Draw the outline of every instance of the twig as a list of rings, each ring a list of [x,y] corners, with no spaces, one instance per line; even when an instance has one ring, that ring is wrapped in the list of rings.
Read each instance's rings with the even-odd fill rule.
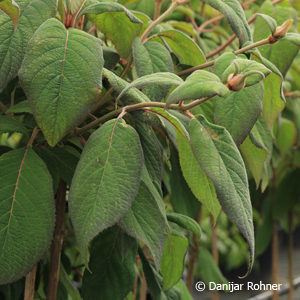
[[[88,32],[88,34],[92,34],[96,29],[97,31],[97,27],[95,26],[94,26],[90,28]]]
[[[151,107],[155,107],[174,110],[183,111],[189,110],[212,98],[213,97],[217,95],[215,93],[214,95],[196,100],[188,104],[182,105],[177,104],[173,104],[167,105],[166,103],[158,102],[145,102],[129,105],[125,107],[117,109],[108,113],[105,115],[89,123],[80,129],[76,130],[76,134],[80,135],[81,134],[86,131],[98,125],[99,124],[104,122],[115,116],[120,114],[125,109],[126,112],[129,112],[141,109],[143,109]]]
[[[197,32],[198,34],[202,33],[207,26],[215,22],[222,20],[224,17],[224,15],[219,15],[217,16],[212,18],[206,21],[198,27]]]
[[[159,16],[161,11],[162,0],[155,0],[155,9],[154,18],[152,19],[156,20]]]
[[[59,279],[60,264],[61,258],[61,253],[63,242],[64,236],[65,214],[65,207],[66,187],[66,183],[61,179],[58,189],[56,199],[56,221],[53,240],[51,247],[50,267],[48,284],[47,291],[47,300],[57,300],[57,291]]]
[[[34,300],[35,288],[35,283],[37,267],[37,264],[35,264],[33,268],[26,276],[25,287],[24,296],[24,300]]]

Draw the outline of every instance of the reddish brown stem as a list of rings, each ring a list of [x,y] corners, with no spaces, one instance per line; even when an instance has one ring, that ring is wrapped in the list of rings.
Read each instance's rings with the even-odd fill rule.
[[[294,242],[293,235],[293,212],[292,209],[289,213],[288,218],[288,257],[289,277],[289,300],[293,300],[294,298],[294,266],[293,247]]]
[[[50,268],[49,274],[49,278],[47,290],[47,300],[56,300],[57,296],[57,291],[59,279],[60,264],[61,258],[61,253],[63,242],[64,236],[65,214],[65,206],[66,188],[66,183],[61,180],[58,189],[56,197],[56,222],[53,239],[51,247]]]
[[[24,296],[24,300],[34,300],[35,286],[36,273],[37,269],[37,263],[33,268],[26,276],[25,287]]]
[[[197,261],[199,249],[199,242],[198,237],[194,234],[193,233],[192,240],[193,241],[192,246],[190,252],[188,265],[186,281],[186,285],[189,291],[192,293],[193,289],[193,285],[194,275],[195,265]],[[200,209],[196,217],[196,221],[199,223],[200,223],[201,217],[201,209]]]

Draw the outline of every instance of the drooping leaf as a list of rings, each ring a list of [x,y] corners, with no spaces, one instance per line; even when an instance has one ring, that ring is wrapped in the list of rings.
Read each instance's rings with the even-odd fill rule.
[[[299,47],[287,40],[282,40],[272,45],[265,45],[260,47],[259,50],[262,55],[273,63],[279,70],[284,77],[297,53],[298,53]],[[294,13],[292,9],[289,4],[285,7],[273,5],[270,1],[265,1],[258,12],[273,17],[277,22],[277,24],[281,25],[285,21],[294,17]],[[268,37],[270,35],[268,26],[262,18],[257,18],[256,23],[255,21],[254,41],[258,41]]]
[[[285,37],[281,40],[286,40],[290,42],[299,47],[300,45],[300,34],[296,33],[287,33]]]
[[[124,102],[126,105],[135,103],[144,102],[150,102],[151,100],[143,93],[137,89],[135,88],[130,88],[132,89],[128,89],[126,93],[122,96],[121,102]],[[126,88],[130,85],[129,83],[118,76],[112,72],[106,69],[104,69],[103,74],[104,77],[108,79],[109,82],[115,91],[119,94]]]
[[[152,183],[147,170],[144,167],[138,193],[132,204],[130,211],[123,217],[119,223],[120,227],[128,234],[133,237],[140,240],[147,245],[153,257],[156,267],[159,267],[164,247],[166,235],[166,227],[167,229],[165,212],[161,208],[163,202],[161,197]]]
[[[228,131],[224,128],[207,122],[204,117],[200,117],[199,121],[195,119],[191,120],[189,129],[192,147],[194,154],[204,171],[213,182],[220,202],[224,211],[228,216],[237,226],[249,245],[250,251],[250,257],[249,272],[252,268],[254,255],[254,234],[252,214],[252,209],[249,192],[247,175],[244,163],[240,154],[233,140]]]
[[[182,32],[177,30],[169,30],[158,34],[158,37],[151,40],[156,41],[160,41],[161,38],[167,44],[177,57],[180,63],[186,65],[194,66],[202,64],[205,62],[205,57],[202,51],[196,43],[188,36]]]
[[[173,63],[170,52],[162,45],[157,42],[148,42],[144,44],[141,42],[140,38],[135,38],[132,45],[133,56],[133,60],[136,71],[138,76],[141,77],[155,73],[166,72],[174,72],[174,68]],[[143,90],[148,97],[153,101],[159,101],[165,96],[168,91],[168,86],[164,87],[157,86],[158,79],[156,84],[151,85],[144,88]]]
[[[102,3],[97,3],[97,6],[102,5],[118,6],[115,10],[107,11],[100,14],[89,14],[88,17],[90,21],[94,23],[98,30],[99,30],[113,43],[121,57],[126,60],[130,58],[131,52],[131,46],[134,38],[138,36],[141,32],[143,27],[143,22],[132,14],[128,10],[124,11],[124,7],[117,3],[106,2]],[[128,14],[130,14],[130,18],[129,19]]]
[[[212,181],[208,178],[200,166],[192,150],[188,132],[186,130],[178,119],[162,109],[156,108],[152,110],[158,112],[162,116],[163,116],[162,120],[167,129],[169,137],[177,147],[178,149],[180,164],[183,175],[188,185],[193,193],[199,201],[205,205],[208,210],[216,219],[220,211],[220,205],[216,196],[216,192],[213,185]]]
[[[240,146],[241,153],[249,168],[254,178],[257,187],[258,187],[263,175],[263,172],[265,163],[268,163],[268,156],[270,159],[272,152],[272,137],[271,133],[268,128],[266,123],[262,117],[260,117],[252,129],[250,134],[244,141]]]
[[[243,89],[237,92],[231,92],[226,98],[216,97],[214,103],[214,119],[216,123],[226,128],[230,133],[235,142],[239,145],[243,142],[251,130],[260,115],[262,111],[262,102],[264,94],[264,88],[261,82],[257,84]]]
[[[181,277],[184,270],[184,260],[188,247],[188,241],[186,237],[178,235],[170,235],[166,241],[161,263],[160,271],[163,277],[163,289],[168,290],[178,282]]]
[[[50,19],[44,23],[36,32],[31,40],[19,73],[21,84],[26,94],[38,124],[50,146],[55,146],[60,139],[77,124],[85,118],[99,93],[102,86],[102,76],[103,58],[101,45],[99,40],[92,36],[82,31],[72,28],[66,30],[63,24],[55,19]]]
[[[14,24],[14,25],[15,30],[18,24],[19,16],[19,7],[17,3],[13,0],[1,0],[0,3],[0,10],[4,11],[11,19]]]
[[[54,197],[52,187],[52,180],[46,166],[34,151],[30,148],[27,150],[21,147],[21,149],[10,151],[0,156],[0,177],[1,181],[0,194],[0,250],[0,284],[2,284],[14,281],[25,275],[41,258],[48,248],[52,239],[52,235],[54,226]]]
[[[16,30],[14,30],[14,24],[4,12],[0,11],[0,29],[1,33],[0,40],[0,92],[5,88],[9,81],[13,79],[17,74],[22,62],[28,42],[35,31],[43,22],[50,18],[55,16],[56,10],[55,6],[56,0],[50,0],[41,1],[37,0],[25,0],[23,1],[18,1],[20,12],[20,16]]]
[[[246,87],[248,87],[257,84],[271,73],[271,71],[267,68],[264,65],[252,60],[244,59],[237,58],[232,61],[230,65],[226,69],[223,74],[223,82],[227,82],[227,80],[230,74],[242,74],[246,77],[245,86]]]
[[[75,172],[70,190],[69,200],[70,206],[70,213],[78,243],[85,262],[88,262],[88,244],[98,233],[115,224],[128,212],[137,193],[140,181],[140,176],[143,163],[143,155],[138,135],[135,130],[121,119],[119,120],[114,119],[107,122],[100,128],[91,135],[86,144]]]
[[[137,79],[130,83],[127,87],[123,89],[121,93],[119,94],[118,99],[120,99],[129,89],[134,88],[139,88],[145,86],[154,84],[157,86],[162,86],[171,87],[172,85],[177,86],[181,84],[182,84],[183,80],[179,77],[173,73],[161,72],[160,73],[156,73],[148,75],[143,76]],[[155,101],[155,98],[151,98],[151,100]],[[162,95],[160,99],[163,97]],[[151,95],[148,96],[151,97]]]
[[[84,273],[82,287],[83,298],[87,300],[103,299],[110,300],[123,300],[131,290],[135,279],[135,271],[134,264],[137,251],[136,244],[131,247],[123,259],[120,253],[123,239],[132,239],[125,234],[116,226],[102,232],[92,243],[91,250],[90,271],[86,269]]]
[[[210,72],[202,70],[198,70],[193,73],[187,77],[186,81],[173,90],[166,100],[167,104],[176,103],[183,100],[192,100],[199,99],[205,97],[210,97],[214,95],[218,95],[222,97],[226,96],[229,92],[228,88],[224,85],[216,75]]]
[[[28,135],[28,131],[24,126],[23,124],[12,118],[7,116],[0,115],[0,134],[5,133],[17,132],[22,133],[26,135]]]
[[[257,16],[261,17],[265,22],[269,29],[272,35],[274,34],[277,26],[277,23],[275,19],[268,15],[260,13],[257,13]]]
[[[170,221],[175,223],[181,227],[187,230],[193,232],[200,240],[201,234],[201,229],[198,223],[193,219],[185,215],[177,213],[171,212],[172,213],[167,213],[167,219]]]
[[[250,28],[247,22],[244,11],[239,1],[235,0],[206,0],[206,3],[218,10],[225,15],[232,28],[234,32],[238,37],[241,45],[248,41],[251,41],[252,39]]]

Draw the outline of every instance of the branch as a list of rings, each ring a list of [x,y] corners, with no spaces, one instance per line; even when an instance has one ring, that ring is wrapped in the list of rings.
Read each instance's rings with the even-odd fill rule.
[[[179,104],[173,104],[167,105],[166,103],[160,102],[144,102],[130,105],[114,110],[99,118],[89,123],[83,127],[77,130],[76,131],[76,135],[82,134],[84,132],[100,124],[101,123],[103,123],[113,117],[122,113],[123,112],[128,112],[135,111],[141,109],[145,109],[151,107],[156,107],[160,108],[167,109],[182,111],[187,111],[216,96],[216,94],[212,95],[214,96],[206,97],[202,98],[194,101],[188,104],[183,105]]]
[[[208,20],[201,24],[202,25],[198,27],[197,32],[198,34],[202,33],[207,26],[215,22],[222,20],[224,17],[224,15],[219,15],[217,16],[212,18]]]
[[[24,296],[24,300],[34,300],[35,286],[36,273],[37,269],[37,264],[35,264],[33,268],[26,276],[25,287]]]

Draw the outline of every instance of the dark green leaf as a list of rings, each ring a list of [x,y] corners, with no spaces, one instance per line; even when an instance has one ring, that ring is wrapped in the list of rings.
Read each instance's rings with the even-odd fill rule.
[[[132,239],[127,236],[117,227],[112,227],[99,235],[92,243],[91,250],[90,271],[86,269],[84,273],[82,288],[83,298],[86,300],[95,300],[99,299],[112,300],[123,300],[131,290],[133,286],[135,278],[135,271],[134,264],[137,251],[136,245],[131,248],[123,259],[120,254],[120,242],[124,239]]]
[[[17,132],[22,133],[28,135],[28,131],[24,126],[23,124],[12,118],[7,116],[0,115],[0,134],[5,133]]]
[[[50,19],[44,23],[36,32],[31,40],[19,73],[21,84],[24,89],[38,124],[42,131],[50,146],[55,146],[60,139],[77,124],[81,122],[87,115],[102,87],[102,76],[103,58],[100,40],[82,31],[72,28],[67,31],[62,23],[55,19]]]
[[[70,213],[77,240],[85,262],[88,262],[88,244],[98,233],[115,224],[128,212],[137,193],[140,181],[140,176],[143,163],[143,154],[138,135],[135,130],[121,119],[119,120],[114,119],[107,122],[100,128],[93,133],[88,140],[83,151],[75,172],[70,190],[69,200],[70,204]]]
[[[0,92],[5,88],[9,81],[16,76],[22,62],[28,42],[33,34],[42,23],[48,19],[55,16],[56,13],[55,0],[47,0],[43,1],[37,0],[25,0],[23,1],[18,1],[20,12],[20,16],[17,28],[14,31],[14,24],[4,12],[0,11],[0,29],[1,33],[0,40]]]
[[[31,109],[28,101],[26,100],[25,100],[16,104],[12,107],[7,110],[6,113],[28,113],[32,114],[32,110]]]
[[[216,189],[217,195],[224,211],[232,221],[236,224],[248,243],[250,248],[250,257],[249,272],[252,268],[254,255],[254,234],[252,214],[252,209],[249,192],[247,175],[244,163],[240,154],[231,136],[225,128],[207,122],[205,118],[201,117],[199,121],[195,119],[191,120],[189,129],[193,151],[200,165],[213,182]]]
[[[23,148],[11,151],[4,154],[0,157],[0,177],[1,181],[0,194],[0,200],[1,204],[0,213],[1,218],[0,229],[0,284],[11,282],[20,278],[30,271],[34,264],[38,262],[44,254],[48,248],[52,239],[54,224],[54,203],[51,177],[45,165],[35,152],[30,148],[27,150]]]

